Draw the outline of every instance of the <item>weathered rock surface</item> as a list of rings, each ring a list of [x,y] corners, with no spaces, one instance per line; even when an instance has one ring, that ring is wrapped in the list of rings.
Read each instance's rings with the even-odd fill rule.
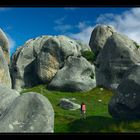
[[[1,85],[0,86],[0,116],[4,113],[9,106],[11,106],[12,102],[20,95],[16,90],[12,90],[12,89],[5,87],[7,86]]]
[[[0,46],[0,84],[3,84],[8,87],[11,88],[11,77],[10,76],[8,64],[5,58],[2,50]]]
[[[116,89],[117,87],[120,83],[125,72],[131,67],[139,62],[140,62],[140,51],[136,46],[136,45],[133,40],[129,39],[127,36],[116,33],[115,33],[110,37],[109,37],[105,44],[103,49],[96,59],[96,70],[95,68],[96,74],[96,79],[97,85],[106,87],[107,88]]]
[[[12,87],[17,90],[20,91],[21,91],[21,88],[26,87],[31,87],[36,85],[40,83],[39,79],[36,73],[36,66],[35,68],[36,62],[36,57],[38,56],[38,52],[39,53],[43,43],[50,37],[47,36],[42,36],[35,39],[31,39],[26,42],[22,47],[18,48],[14,54],[12,56],[11,71],[12,83]]]
[[[60,107],[62,107],[64,109],[72,110],[76,110],[80,108],[81,106],[78,104],[71,101],[70,99],[69,99],[64,98],[60,99],[60,104],[59,102]]]
[[[117,92],[112,98],[109,104],[109,111],[111,115],[115,118],[124,119],[133,119],[140,118],[140,65],[135,65],[126,72],[121,83],[118,87],[116,92]]]
[[[8,64],[10,63],[10,59],[9,48],[9,43],[8,39],[6,35],[0,27],[0,47],[2,48],[4,55],[5,58]]]
[[[38,75],[40,78],[42,82],[47,83],[45,82],[50,82],[53,78],[59,69],[60,69],[64,66],[64,62],[68,57],[69,56],[76,56],[81,55],[81,51],[90,50],[90,48],[88,46],[84,45],[83,44],[79,42],[69,38],[65,36],[53,36],[55,37],[50,37],[44,44],[42,47],[41,51],[38,58],[37,65],[37,71]]]
[[[52,80],[49,85],[49,88],[52,89],[64,91],[87,91],[95,87],[96,86],[94,66],[89,63],[85,58],[81,57],[70,56],[66,61],[63,68],[59,70],[58,71],[54,78]]]
[[[92,32],[90,39],[89,44],[93,52],[97,55],[103,48],[108,38],[115,32],[116,32],[114,28],[112,26],[104,25],[100,25],[96,26]]]
[[[71,39],[65,36],[44,36],[29,40],[25,43],[25,45],[19,48],[12,57],[11,72],[12,82],[13,84],[13,88],[19,91],[24,87],[31,87],[37,85],[41,83],[50,83],[53,78],[54,78],[58,71],[58,70],[62,69],[69,56],[73,56],[77,57],[81,56],[81,52],[84,51],[91,51],[90,47],[79,41]],[[91,83],[90,81],[88,84]]]
[[[35,93],[30,92],[30,93],[23,94],[15,99],[12,103],[3,114],[0,118],[0,132],[22,132],[20,133],[27,132],[41,132],[52,133],[54,130],[54,112],[52,107],[50,103],[47,98],[42,95]]]

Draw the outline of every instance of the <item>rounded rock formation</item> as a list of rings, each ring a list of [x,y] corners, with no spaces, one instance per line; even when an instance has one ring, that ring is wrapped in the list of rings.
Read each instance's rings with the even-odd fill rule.
[[[97,85],[112,89],[116,89],[117,87],[120,83],[125,72],[131,67],[139,62],[140,62],[140,49],[138,49],[134,41],[128,38],[127,36],[116,33],[115,33],[110,37],[109,37],[105,44],[103,49],[99,55],[98,56],[95,63],[96,69],[95,67],[96,79]]]
[[[95,73],[94,66],[89,63],[86,59],[81,56],[82,57],[69,56],[65,63],[63,68],[60,69],[50,83],[48,87],[48,88],[56,90],[67,91],[72,91],[70,92],[79,91],[86,91],[90,90],[96,86],[95,75]]]
[[[109,103],[108,110],[109,108],[109,112],[114,118],[125,119],[139,119],[140,117],[140,65],[135,65],[126,72],[124,76],[122,81],[118,87],[116,91],[116,93],[112,98]]]
[[[0,116],[0,132],[15,132],[22,133],[29,132],[27,133],[34,132],[41,132],[50,133],[54,132],[54,112],[52,106],[46,97],[37,93],[29,92],[31,93],[25,93],[15,99],[3,114],[4,115]]]
[[[96,26],[92,32],[89,43],[89,45],[92,50],[95,54],[96,55],[100,54],[99,53],[103,48],[108,38],[115,32],[116,32],[114,28],[112,26],[104,25],[99,25],[97,26]]]
[[[13,86],[13,88],[19,91],[23,88],[26,87],[31,87],[36,85],[45,83],[49,84],[55,77],[59,70],[63,68],[65,63],[69,57],[69,56],[73,56],[77,58],[81,56],[83,51],[91,51],[90,47],[80,41],[74,40],[68,37],[64,36],[60,35],[62,36],[43,36],[28,40],[25,44],[25,45],[17,49],[17,50],[14,55],[13,53],[12,59],[11,70],[11,74]],[[92,87],[91,81],[87,83],[88,87]],[[91,63],[88,63],[88,66],[91,67]],[[87,84],[82,84],[85,86]],[[83,88],[84,91],[84,86]]]
[[[10,54],[9,47],[9,43],[8,39],[6,35],[0,27],[0,47],[2,48],[4,55],[5,58],[8,64],[10,64]]]

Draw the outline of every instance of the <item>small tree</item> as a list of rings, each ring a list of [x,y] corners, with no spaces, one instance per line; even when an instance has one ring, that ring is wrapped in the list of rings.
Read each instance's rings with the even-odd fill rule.
[[[93,62],[95,59],[95,54],[91,51],[85,51],[81,53],[83,57],[85,57],[89,62]]]

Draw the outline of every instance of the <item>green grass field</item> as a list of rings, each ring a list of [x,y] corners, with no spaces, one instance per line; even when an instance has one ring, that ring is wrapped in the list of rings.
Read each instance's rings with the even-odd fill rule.
[[[32,91],[37,92],[47,97],[51,103],[54,109],[55,114],[55,118],[54,123],[55,121],[54,128],[54,132],[57,133],[86,133],[107,132],[119,132],[117,133],[124,132],[130,132],[128,133],[135,132],[140,132],[140,121],[125,121],[116,120],[111,117],[108,112],[108,103],[113,94],[112,92],[106,89],[101,90],[99,87],[92,90],[88,92],[80,93],[76,92],[72,93],[68,92],[50,91],[46,89],[45,85],[41,85],[31,88],[25,89],[20,93],[22,94],[23,93]],[[75,102],[81,104],[81,102],[85,102],[87,107],[86,115],[86,119],[85,120],[81,119],[80,114],[80,110],[73,110],[73,111],[60,108],[58,104],[61,98],[76,98]]]

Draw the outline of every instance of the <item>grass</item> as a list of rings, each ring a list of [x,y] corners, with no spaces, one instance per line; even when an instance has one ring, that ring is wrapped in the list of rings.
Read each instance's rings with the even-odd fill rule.
[[[118,133],[123,132],[127,133],[127,132],[131,133],[132,132],[140,132],[140,122],[139,120],[135,121],[126,121],[116,120],[111,117],[108,112],[108,103],[113,94],[112,92],[106,89],[96,88],[88,92],[81,93],[77,92],[71,93],[72,92],[67,92],[51,91],[47,90],[45,85],[41,85],[31,88],[25,89],[20,93],[33,92],[37,92],[43,95],[48,98],[54,108],[55,116],[54,132],[57,133],[86,133],[107,132],[116,132]],[[59,100],[62,98],[76,98],[75,102],[81,104],[81,102],[85,102],[87,107],[86,118],[86,120],[81,119],[80,116],[80,110],[74,110],[72,111],[63,109],[58,106]]]
[[[96,56],[95,55],[92,51],[84,51],[83,53],[82,51],[82,56],[86,58],[88,61],[92,63],[95,59]]]

